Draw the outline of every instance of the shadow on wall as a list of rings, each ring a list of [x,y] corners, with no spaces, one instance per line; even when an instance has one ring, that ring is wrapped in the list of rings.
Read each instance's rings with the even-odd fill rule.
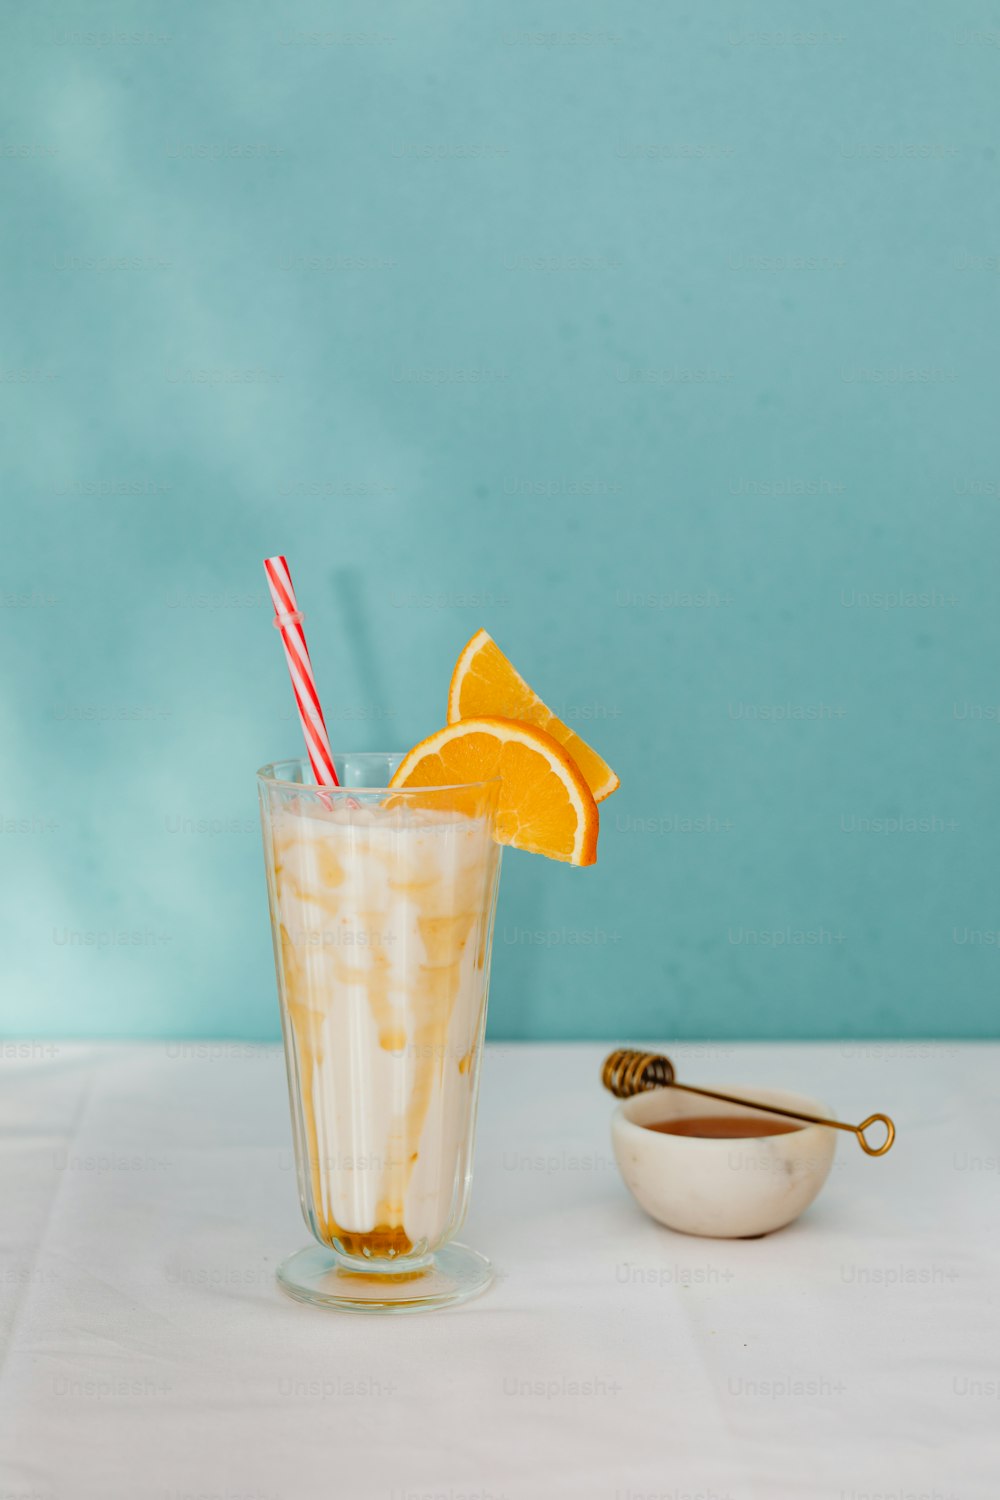
[[[366,601],[366,588],[361,569],[354,567],[332,569],[331,579],[335,602],[342,622],[341,633],[344,653],[350,663],[350,672],[344,676],[358,687],[359,704],[346,707],[334,697],[328,711],[330,735],[335,749],[401,750],[409,747],[397,744],[399,729],[395,719],[388,714],[389,696],[371,626],[371,612]]]

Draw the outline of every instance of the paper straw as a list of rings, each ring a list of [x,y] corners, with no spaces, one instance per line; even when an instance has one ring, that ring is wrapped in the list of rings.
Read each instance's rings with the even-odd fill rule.
[[[315,683],[315,678],[302,626],[303,617],[298,608],[285,556],[279,555],[265,559],[264,566],[268,584],[275,609],[274,625],[280,632],[313,776],[316,783],[322,786],[339,786],[332,755],[329,738]]]

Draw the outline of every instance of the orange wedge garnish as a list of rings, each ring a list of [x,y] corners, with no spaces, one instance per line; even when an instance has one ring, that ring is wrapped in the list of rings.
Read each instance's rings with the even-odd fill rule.
[[[392,787],[447,787],[500,779],[499,796],[494,835],[499,843],[580,866],[596,862],[599,815],[595,800],[579,767],[556,739],[536,726],[499,717],[480,717],[451,724],[425,739],[408,753],[391,779]]]
[[[554,714],[521,676],[485,630],[480,629],[468,642],[457,661],[450,684],[447,716],[449,724],[465,719],[492,715],[512,719],[540,727],[561,744],[578,766],[598,803],[608,797],[621,784],[618,777],[596,751]]]

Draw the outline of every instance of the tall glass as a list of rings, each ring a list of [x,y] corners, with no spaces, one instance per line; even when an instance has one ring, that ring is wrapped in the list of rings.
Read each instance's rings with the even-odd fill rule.
[[[266,870],[301,1208],[317,1244],[293,1254],[277,1271],[282,1287],[299,1300],[356,1311],[410,1311],[464,1300],[488,1286],[492,1268],[478,1252],[452,1242],[468,1206],[500,856],[493,834],[498,782],[450,788],[387,789],[400,754],[356,754],[334,757],[341,788],[317,788],[306,761],[277,762],[258,771]]]

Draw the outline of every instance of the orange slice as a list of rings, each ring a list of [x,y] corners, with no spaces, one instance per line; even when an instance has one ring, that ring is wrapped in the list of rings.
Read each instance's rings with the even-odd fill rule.
[[[532,725],[498,717],[480,717],[451,724],[425,739],[407,754],[390,781],[393,787],[445,787],[499,779],[500,789],[494,836],[498,842],[582,867],[596,862],[599,815],[595,800],[579,768],[553,736]]]
[[[499,716],[534,725],[542,729],[559,742],[577,764],[597,801],[602,801],[620,786],[619,778],[610,767],[586,742],[555,715],[521,676],[486,631],[481,629],[472,637],[458,658],[450,684],[447,716],[449,724],[465,719],[484,716]]]

